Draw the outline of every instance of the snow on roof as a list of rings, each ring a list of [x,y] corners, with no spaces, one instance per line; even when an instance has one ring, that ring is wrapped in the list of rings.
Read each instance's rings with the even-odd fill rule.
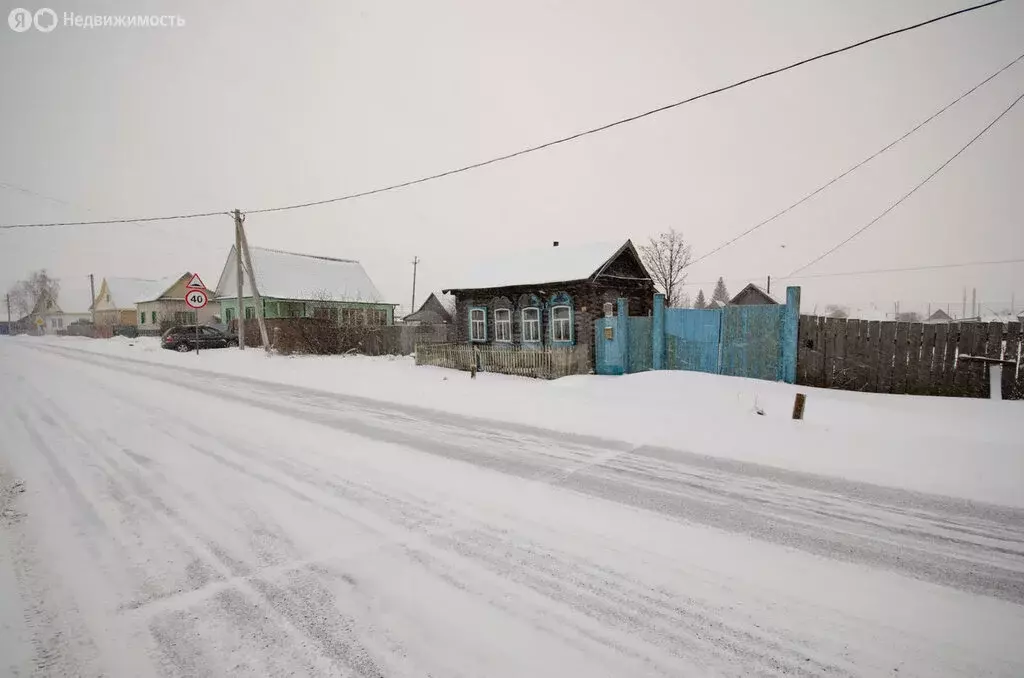
[[[358,261],[287,252],[250,246],[249,250],[259,291],[262,296],[283,299],[306,300],[325,300],[376,303],[384,303],[383,298],[362,266]],[[216,298],[234,297],[236,282],[235,251],[232,247],[217,287]],[[252,296],[247,275],[243,287],[243,296]]]
[[[491,288],[520,285],[543,284],[587,279],[601,268],[631,241],[626,240],[614,242],[600,242],[553,246],[511,253],[492,260],[480,261],[463,275],[455,278],[454,284],[447,286],[445,290]]]
[[[185,274],[167,276],[151,282],[142,290],[138,294],[135,299],[135,303],[141,303],[153,301],[160,299],[167,290],[176,283]]]
[[[133,305],[152,288],[156,281],[136,278],[106,278],[105,280],[112,304],[119,308],[125,308]]]

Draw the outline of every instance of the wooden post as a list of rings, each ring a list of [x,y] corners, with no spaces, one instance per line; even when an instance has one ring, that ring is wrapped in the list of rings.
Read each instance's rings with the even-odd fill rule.
[[[793,420],[802,420],[804,412],[806,397],[804,393],[796,393],[792,416]]]
[[[241,217],[239,209],[234,209],[235,231],[236,275],[236,284],[237,297],[236,316],[238,320],[238,341],[240,350],[245,350],[245,334],[243,306],[243,277],[241,235]]]
[[[236,223],[240,233],[242,249],[244,254],[245,262],[245,267],[249,270],[250,285],[254,300],[256,311],[257,322],[260,330],[262,344],[266,352],[270,353],[270,347],[267,330],[265,322],[263,304],[262,299],[259,293],[246,236],[244,230],[243,224],[244,220],[236,208],[235,213]]]

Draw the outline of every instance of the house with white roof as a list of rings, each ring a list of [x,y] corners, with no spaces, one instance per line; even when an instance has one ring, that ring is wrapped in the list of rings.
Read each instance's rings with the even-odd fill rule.
[[[335,258],[287,252],[250,246],[249,252],[265,318],[292,318],[313,317],[329,319],[339,324],[356,325],[393,325],[395,304],[386,302],[360,263],[356,260]],[[229,323],[239,317],[237,298],[237,252],[232,246],[212,298],[220,306],[222,322]],[[246,320],[256,318],[256,303],[248,276],[243,277],[242,303]]]
[[[185,301],[186,287],[193,277],[194,273],[187,271],[179,275],[172,275],[151,283],[136,299],[136,308],[139,332],[145,334],[158,334],[172,326],[210,323],[217,322],[219,307],[212,301],[213,294],[204,287],[210,301],[203,309],[197,310],[189,307]]]
[[[39,299],[29,315],[20,321],[24,325],[28,326],[31,332],[41,334],[56,334],[67,330],[69,325],[75,322],[91,320],[89,283],[87,277],[63,278],[59,280],[59,290],[55,298],[45,295]]]
[[[456,297],[455,327],[460,342],[514,346],[526,348],[582,346],[588,352],[594,346],[594,320],[614,311],[618,297],[628,299],[630,315],[647,315],[652,311],[655,286],[632,242],[626,241],[564,245],[556,241],[551,247],[508,254],[497,259],[481,262],[453,285],[443,289]]]
[[[95,324],[99,326],[136,326],[138,321],[136,306],[138,299],[146,295],[155,282],[151,280],[132,278],[122,278],[110,277],[102,280],[92,307]]]

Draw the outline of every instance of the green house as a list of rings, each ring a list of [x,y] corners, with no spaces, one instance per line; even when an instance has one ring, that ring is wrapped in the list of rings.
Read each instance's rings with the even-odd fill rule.
[[[332,258],[250,247],[250,255],[265,318],[288,318],[313,317],[328,318],[340,324],[365,325],[393,325],[395,304],[386,303],[360,263],[355,260]],[[219,304],[222,322],[228,323],[238,317],[236,249],[232,247],[216,287],[214,302]],[[242,303],[246,320],[256,318],[256,307],[248,276],[244,276]]]

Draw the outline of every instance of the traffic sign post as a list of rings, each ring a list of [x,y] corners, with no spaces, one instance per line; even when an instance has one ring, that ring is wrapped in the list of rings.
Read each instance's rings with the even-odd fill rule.
[[[208,302],[208,297],[202,282],[197,275],[193,275],[192,279],[186,287],[191,288],[186,292],[185,299],[186,304],[191,308],[198,310],[206,306]],[[199,354],[200,335],[198,319],[197,313],[196,322],[196,353]],[[198,280],[199,288],[193,288],[192,284]]]

